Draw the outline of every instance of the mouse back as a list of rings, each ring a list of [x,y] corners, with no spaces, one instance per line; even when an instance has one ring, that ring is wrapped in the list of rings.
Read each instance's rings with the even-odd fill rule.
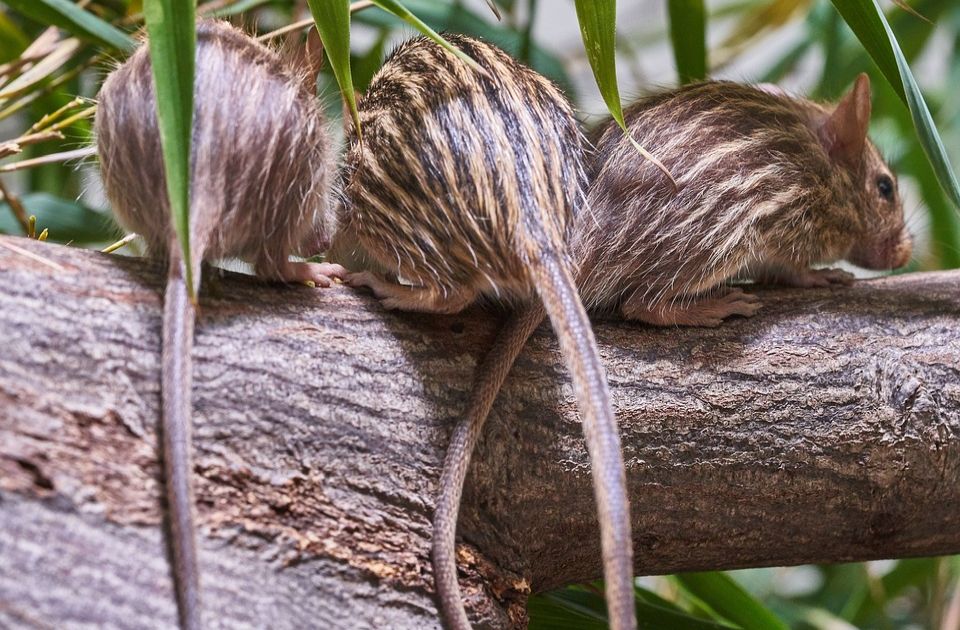
[[[227,23],[218,21],[198,22],[190,183],[191,205],[190,226],[194,249],[203,253],[200,258],[240,257],[264,269],[276,268],[298,249],[304,233],[321,235],[310,243],[322,245],[331,230],[326,213],[331,144],[321,110],[305,81],[273,51]],[[163,173],[163,165],[148,47],[142,46],[107,78],[100,93],[96,132],[104,183],[119,222],[127,229],[142,234],[152,252],[165,253],[173,242],[173,231]]]
[[[869,117],[869,86],[861,81],[837,107],[827,107],[780,92],[730,82],[710,81],[660,93],[634,103],[624,114],[634,138],[659,158],[676,178],[680,188],[676,193],[653,166],[641,158],[612,121],[594,132],[595,151],[590,164],[590,216],[579,223],[575,245],[589,280],[583,283],[584,300],[594,307],[605,307],[628,292],[642,292],[651,303],[673,296],[694,295],[733,277],[767,265],[801,267],[843,259],[874,268],[898,267],[909,254],[909,241],[893,175],[865,134]],[[893,194],[887,198],[880,190],[888,179]]]
[[[385,270],[417,284],[438,286],[446,292],[465,286],[487,294],[496,293],[499,300],[526,299],[533,293],[524,258],[536,255],[529,238],[552,249],[562,248],[573,214],[584,198],[582,138],[568,102],[554,85],[494,46],[462,35],[447,35],[448,40],[483,66],[489,76],[482,76],[430,40],[418,37],[399,46],[376,75],[360,103],[363,143],[351,133],[345,171],[346,202],[341,222],[359,247]]]

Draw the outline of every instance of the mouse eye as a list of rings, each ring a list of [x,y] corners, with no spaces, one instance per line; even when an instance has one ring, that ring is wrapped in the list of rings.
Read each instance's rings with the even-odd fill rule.
[[[895,190],[893,181],[888,175],[881,175],[877,180],[877,187],[880,194],[886,201],[894,201],[894,194]]]

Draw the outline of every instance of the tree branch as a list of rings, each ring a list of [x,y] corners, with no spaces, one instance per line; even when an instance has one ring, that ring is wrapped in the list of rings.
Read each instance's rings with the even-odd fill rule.
[[[755,319],[731,321],[718,329],[655,329],[613,321],[596,324],[622,431],[632,502],[638,574],[938,554],[960,551],[960,378],[960,272],[907,275],[860,283],[851,289],[762,292],[765,308]],[[447,436],[463,409],[476,362],[492,340],[499,318],[478,310],[446,318],[383,312],[372,299],[343,287],[327,290],[271,286],[230,274],[215,283],[208,277],[195,348],[195,444],[205,601],[209,618],[227,626],[436,627],[428,549],[433,496]],[[176,619],[163,541],[156,443],[162,267],[142,261],[0,236],[0,608],[0,625],[60,626],[79,622],[111,627],[170,627]],[[600,555],[588,463],[569,383],[551,332],[544,326],[527,345],[495,409],[470,474],[461,521],[463,582],[471,614],[484,628],[523,625],[526,588],[537,591],[600,576]],[[11,245],[56,263],[47,265],[2,245]]]

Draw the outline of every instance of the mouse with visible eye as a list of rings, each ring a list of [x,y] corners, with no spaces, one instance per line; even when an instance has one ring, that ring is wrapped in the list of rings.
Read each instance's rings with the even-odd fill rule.
[[[326,246],[333,227],[328,205],[332,142],[313,89],[314,79],[294,69],[277,53],[225,22],[203,21],[197,24],[197,35],[192,140],[189,229],[194,283],[199,286],[201,262],[234,257],[251,263],[257,275],[267,279],[330,286],[332,277],[344,276],[345,270],[336,265],[290,261],[291,253],[312,254]],[[191,477],[191,357],[196,306],[190,299],[180,247],[174,231],[165,182],[148,46],[144,45],[107,77],[100,92],[95,131],[103,182],[117,220],[126,229],[142,236],[150,253],[168,260],[168,272],[162,330],[162,446],[176,587],[181,625],[191,630],[202,627]]]
[[[662,161],[677,180],[678,189],[673,189],[658,170],[640,156],[613,121],[603,124],[592,136],[595,148],[588,167],[590,180],[588,209],[576,226],[575,249],[580,268],[579,287],[586,307],[598,311],[618,311],[626,318],[658,325],[715,326],[731,315],[752,316],[760,306],[758,298],[724,284],[733,278],[801,287],[820,287],[850,284],[854,276],[841,270],[811,268],[843,259],[870,269],[893,269],[908,263],[912,245],[894,175],[867,136],[871,110],[869,77],[860,74],[852,90],[835,106],[826,106],[768,87],[717,81],[694,84],[641,99],[624,112],[632,137]]]
[[[613,628],[635,628],[632,571],[632,546],[623,459],[603,367],[587,315],[577,295],[567,242],[575,215],[584,209],[583,138],[568,102],[553,84],[494,46],[471,38],[451,34],[447,39],[477,62],[484,72],[475,71],[429,39],[417,38],[402,44],[384,64],[359,102],[362,142],[352,135],[345,165],[345,197],[334,251],[366,263],[387,277],[369,271],[350,275],[349,284],[369,287],[387,308],[453,314],[480,300],[519,307],[479,369],[466,416],[455,429],[445,461],[434,520],[433,563],[440,608],[449,628],[469,628],[457,581],[455,537],[459,499],[473,449],[493,400],[523,343],[546,315],[556,332],[580,408],[592,468],[600,526],[607,601]]]

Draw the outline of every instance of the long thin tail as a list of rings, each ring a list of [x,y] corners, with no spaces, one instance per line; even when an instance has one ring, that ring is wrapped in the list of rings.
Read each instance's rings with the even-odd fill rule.
[[[611,627],[615,630],[632,630],[636,628],[633,582],[633,553],[625,471],[617,426],[612,409],[605,373],[591,325],[580,299],[566,261],[554,251],[545,251],[534,270],[535,283],[559,341],[560,348],[571,373],[576,396],[583,420],[583,428],[591,462],[601,536],[605,583],[605,593]]]
[[[162,391],[162,413],[163,453],[175,584],[181,627],[185,630],[201,630],[201,611],[199,597],[199,579],[196,538],[194,534],[191,442],[192,426],[191,413],[192,353],[195,317],[195,309],[189,298],[183,265],[176,256],[171,258],[163,320]]]
[[[433,523],[432,553],[435,581],[441,613],[448,630],[469,630],[470,626],[464,607],[458,583],[455,547],[455,534],[463,488],[472,455],[492,406],[512,366],[527,340],[546,315],[544,309],[538,304],[513,315],[501,331],[479,367],[465,417],[459,421],[452,434],[439,484],[440,493],[437,502]]]

